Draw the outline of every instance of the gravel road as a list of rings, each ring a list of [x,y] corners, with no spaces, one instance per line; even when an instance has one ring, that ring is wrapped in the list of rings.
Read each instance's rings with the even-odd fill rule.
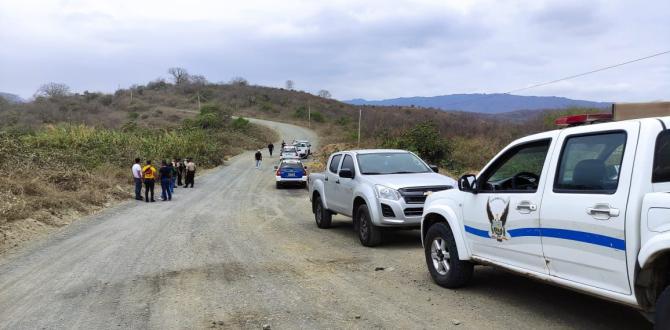
[[[196,179],[195,189],[177,188],[172,202],[127,202],[77,222],[47,238],[0,259],[0,329],[137,329],[262,328],[267,325],[273,329],[370,328],[423,329],[646,329],[650,327],[642,317],[628,308],[567,290],[550,286],[488,267],[478,267],[471,287],[455,291],[447,290],[433,284],[425,268],[418,231],[386,233],[384,246],[372,249],[360,246],[347,218],[335,217],[334,228],[322,231],[315,226],[305,189],[275,189],[271,158],[266,158],[262,170],[253,169],[253,152],[234,157],[227,165]],[[318,141],[313,131],[291,125],[257,121],[276,130],[288,141],[295,137]]]

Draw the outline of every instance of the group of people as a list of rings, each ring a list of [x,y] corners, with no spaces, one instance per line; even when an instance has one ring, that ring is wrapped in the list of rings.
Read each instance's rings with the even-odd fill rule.
[[[147,160],[144,166],[141,165],[141,159],[137,157],[132,167],[132,171],[135,187],[135,200],[145,200],[145,202],[155,202],[154,195],[154,190],[156,181],[160,182],[161,188],[161,199],[164,201],[170,201],[175,187],[184,185],[185,188],[193,188],[196,169],[196,165],[190,157],[183,161],[177,157],[170,162],[162,160],[158,170],[153,166],[151,160]],[[143,199],[141,190],[143,185],[145,190]],[[184,183],[181,182],[184,178]]]

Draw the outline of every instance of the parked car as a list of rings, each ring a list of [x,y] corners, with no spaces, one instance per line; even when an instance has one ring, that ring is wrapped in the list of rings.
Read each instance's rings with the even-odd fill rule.
[[[308,157],[310,153],[311,153],[310,148],[306,142],[297,142],[293,145],[295,146],[299,157],[303,159]]]
[[[309,174],[309,184],[310,198],[317,226],[322,229],[330,227],[333,214],[341,214],[352,218],[361,243],[365,246],[374,246],[380,243],[382,227],[413,229],[419,228],[424,201],[431,193],[455,187],[456,181],[448,177],[437,173],[437,167],[430,166],[413,153],[403,150],[358,150],[334,153],[329,157],[326,172]]]
[[[434,193],[426,199],[421,230],[427,267],[435,283],[448,288],[457,288],[468,284],[476,264],[495,265],[536,279],[635,307],[654,320],[656,329],[670,329],[670,171],[670,117],[662,117],[585,125],[531,135],[513,142],[492,159],[478,175],[467,175],[460,178],[458,189]],[[566,126],[573,126],[581,120],[588,122],[589,115],[559,121]]]
[[[277,190],[287,185],[298,185],[306,188],[307,182],[307,169],[300,160],[287,159],[281,161],[279,165],[274,167],[275,169],[276,184]]]
[[[297,150],[294,146],[285,146],[280,152],[280,160],[287,159],[300,159],[300,157]]]

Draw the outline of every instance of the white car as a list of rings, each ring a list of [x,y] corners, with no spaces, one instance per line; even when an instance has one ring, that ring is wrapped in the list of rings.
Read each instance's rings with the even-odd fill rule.
[[[466,285],[472,276],[475,264],[494,265],[540,280],[569,288],[637,308],[654,321],[656,329],[670,329],[670,190],[670,116],[571,127],[525,137],[511,143],[489,162],[478,175],[467,175],[460,178],[457,189],[437,192],[428,197],[424,206],[421,232],[427,267],[434,281],[443,287],[454,288]],[[576,118],[565,123],[573,125],[581,119]]]
[[[293,145],[297,148],[296,149],[298,154],[301,158],[307,158],[311,152],[310,149],[310,148],[307,143],[303,142],[298,142]]]
[[[281,150],[280,155],[280,161],[284,159],[300,159],[300,157],[298,153],[298,150],[293,146],[286,146]]]

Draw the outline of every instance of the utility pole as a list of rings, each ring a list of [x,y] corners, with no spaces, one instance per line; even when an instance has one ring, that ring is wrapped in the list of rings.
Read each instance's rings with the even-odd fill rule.
[[[309,103],[308,104],[308,127],[311,128],[311,107]]]
[[[201,105],[200,96],[200,92],[197,93],[197,94],[198,110],[201,111]]]
[[[359,108],[359,112],[358,129],[358,148],[360,148],[361,130],[361,125],[362,109]]]
[[[130,92],[130,102],[132,105],[133,97],[133,90],[131,87]]]

